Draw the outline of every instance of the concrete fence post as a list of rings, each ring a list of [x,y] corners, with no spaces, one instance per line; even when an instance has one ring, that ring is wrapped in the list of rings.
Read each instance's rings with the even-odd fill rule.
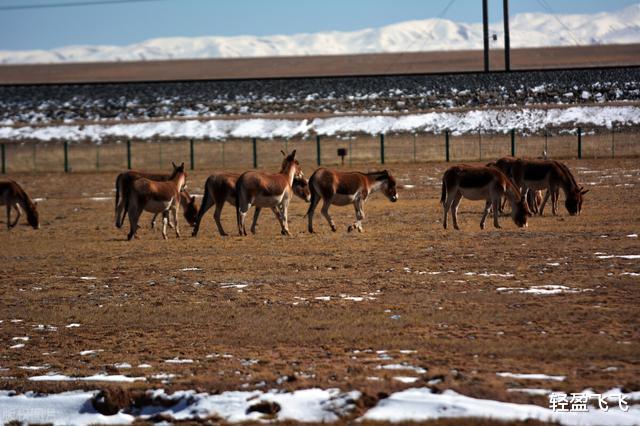
[[[582,159],[582,131],[581,127],[578,127],[577,131],[578,137],[578,159]]]
[[[445,130],[445,158],[446,162],[449,162],[450,160],[450,141],[449,130]]]
[[[253,167],[255,170],[258,166],[257,147],[257,140],[256,138],[252,138],[252,142],[253,162]]]
[[[515,157],[516,153],[515,136],[515,129],[511,129],[510,133],[511,137],[511,156],[514,157]]]
[[[194,140],[192,139],[190,139],[190,170],[194,170],[195,168],[195,159]]]
[[[316,142],[317,160],[317,165],[320,166],[321,164],[321,139],[320,135],[316,135]]]
[[[381,133],[380,136],[380,152],[381,164],[384,164],[385,162],[385,137],[383,133]]]
[[[63,147],[64,151],[64,171],[65,173],[69,172],[68,153],[68,141],[64,141]]]
[[[127,155],[127,167],[130,171],[132,167],[131,148],[131,141],[129,140],[128,139],[126,143]]]

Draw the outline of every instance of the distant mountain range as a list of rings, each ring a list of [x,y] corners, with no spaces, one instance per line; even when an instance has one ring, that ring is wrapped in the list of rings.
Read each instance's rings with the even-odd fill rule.
[[[290,35],[221,37],[217,36],[157,38],[125,46],[81,45],[67,46],[50,50],[0,51],[0,64],[96,62],[212,58],[325,55],[412,51],[429,51],[482,49],[482,23],[459,23],[444,19],[427,19],[403,22],[379,28],[372,28],[349,32],[326,32]],[[527,13],[514,15],[510,21],[512,47],[540,47],[549,46],[640,43],[640,3],[617,11],[592,14],[558,15],[539,13]],[[491,41],[491,48],[503,48],[503,23],[491,24],[490,31],[497,39]]]

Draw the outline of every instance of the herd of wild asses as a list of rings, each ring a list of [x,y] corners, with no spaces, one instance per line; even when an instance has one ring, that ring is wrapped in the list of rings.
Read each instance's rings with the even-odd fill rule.
[[[167,225],[174,227],[177,238],[179,234],[178,211],[182,208],[184,217],[193,228],[192,236],[197,236],[203,216],[215,205],[214,219],[220,234],[227,235],[221,224],[221,211],[226,201],[236,207],[238,233],[246,236],[245,218],[251,207],[255,207],[251,231],[255,234],[257,221],[262,208],[270,208],[279,222],[282,235],[289,235],[288,218],[288,206],[294,193],[310,204],[306,215],[310,234],[314,232],[313,220],[316,207],[322,201],[321,212],[334,232],[338,229],[328,211],[331,205],[343,206],[351,204],[355,207],[355,221],[348,226],[348,231],[363,231],[364,203],[373,192],[381,191],[392,203],[398,200],[396,179],[386,170],[367,173],[338,171],[320,167],[306,180],[294,151],[289,154],[282,152],[284,157],[280,171],[276,173],[249,171],[242,173],[218,173],[210,175],[206,181],[201,206],[197,207],[195,198],[186,191],[186,174],[184,164],[175,166],[171,174],[154,174],[135,171],[122,172],[117,176],[115,204],[116,227],[121,228],[127,215],[130,223],[129,240],[135,237],[141,212],[146,211],[154,214],[152,227],[158,214],[162,214],[163,220],[162,236],[167,239]],[[499,228],[498,218],[508,201],[514,223],[519,227],[527,226],[528,217],[536,213],[542,215],[546,202],[551,198],[552,213],[556,215],[560,189],[564,192],[566,209],[571,216],[580,213],[584,196],[588,191],[579,186],[569,168],[559,161],[544,159],[531,160],[512,157],[505,157],[484,166],[458,165],[448,168],[443,175],[440,202],[444,209],[443,226],[447,229],[447,218],[450,210],[454,228],[458,230],[457,211],[462,198],[486,201],[480,225],[483,230],[488,214],[493,211],[494,227]],[[39,229],[37,205],[15,180],[0,182],[0,202],[6,206],[8,230],[15,227],[24,209],[29,225]],[[12,209],[17,212],[16,219],[11,220]]]

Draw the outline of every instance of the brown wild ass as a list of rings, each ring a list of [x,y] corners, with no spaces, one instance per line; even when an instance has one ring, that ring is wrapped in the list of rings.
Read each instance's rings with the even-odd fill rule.
[[[498,220],[500,202],[503,196],[507,197],[511,205],[511,216],[515,224],[520,227],[527,226],[527,217],[530,216],[525,200],[518,189],[513,183],[502,171],[495,167],[459,165],[449,168],[444,174],[442,180],[442,189],[440,201],[444,209],[443,227],[447,230],[447,219],[449,210],[451,210],[454,228],[458,231],[457,214],[458,207],[462,197],[472,200],[486,200],[484,211],[480,224],[481,229],[484,229],[487,216],[493,208],[494,226],[500,228]]]
[[[561,188],[565,195],[565,207],[570,215],[578,215],[581,211],[584,196],[588,191],[579,186],[568,167],[559,161],[551,160],[534,160],[514,159],[510,157],[499,159],[496,163],[500,169],[509,168],[515,183],[522,191],[525,196],[529,190],[535,191],[548,189],[539,210],[541,216],[545,205],[550,196],[552,200],[552,214],[557,215],[557,199]]]
[[[176,237],[180,237],[179,230],[179,224],[177,220],[177,214],[180,207],[180,193],[186,183],[186,174],[184,170],[184,162],[179,166],[173,164],[174,170],[169,181],[156,181],[142,177],[134,180],[131,186],[129,196],[128,212],[130,223],[130,231],[127,238],[130,240],[136,235],[140,214],[145,210],[154,213],[163,213],[163,225],[162,234],[164,239],[167,239],[166,229],[169,219],[169,214],[171,213],[175,226]]]
[[[115,213],[116,219],[116,227],[121,228],[124,222],[128,209],[128,202],[132,184],[137,179],[144,178],[156,181],[167,181],[171,178],[171,174],[150,173],[146,172],[130,170],[119,174],[116,179]],[[198,212],[195,197],[190,196],[185,188],[180,194],[181,195],[180,202],[184,217],[191,227],[194,225]],[[156,219],[158,214],[154,214],[151,225],[154,230]],[[170,220],[168,225],[173,228],[174,226]]]
[[[311,202],[307,212],[308,220],[308,232],[313,233],[313,220],[314,212],[319,202],[323,201],[321,212],[328,222],[333,232],[337,229],[328,211],[331,205],[343,206],[353,204],[355,208],[356,221],[347,227],[348,232],[354,230],[363,231],[361,222],[365,218],[363,207],[370,194],[381,190],[390,201],[396,202],[398,198],[395,179],[387,170],[369,173],[351,172],[342,172],[319,167],[312,175],[309,180],[309,185],[311,193]]]
[[[235,206],[236,204],[236,183],[240,175],[239,173],[218,173],[208,176],[204,189],[204,194],[200,209],[196,218],[192,235],[194,238],[198,234],[201,221],[208,210],[215,205],[214,219],[220,235],[223,236],[229,235],[223,229],[221,221],[221,213],[225,203],[228,202]],[[310,194],[307,180],[303,177],[294,177],[292,187],[293,193],[302,199],[308,202],[310,201]],[[255,234],[257,222],[261,209],[260,207],[256,207],[251,228],[251,232]]]
[[[37,209],[37,205],[22,188],[19,184],[12,180],[9,180],[4,182],[0,182],[0,205],[6,205],[7,225],[7,229],[11,229],[16,226],[21,216],[21,211],[24,210],[27,215],[27,222],[35,229],[39,229],[39,217]],[[11,224],[11,210],[16,209],[17,214],[15,221]]]
[[[290,235],[288,224],[288,207],[291,197],[293,181],[295,177],[303,177],[299,162],[295,159],[296,150],[284,158],[280,173],[271,173],[255,171],[247,171],[239,176],[236,183],[236,208],[238,229],[240,235],[247,235],[245,224],[246,215],[251,206],[258,208],[271,208],[281,225],[281,234]]]

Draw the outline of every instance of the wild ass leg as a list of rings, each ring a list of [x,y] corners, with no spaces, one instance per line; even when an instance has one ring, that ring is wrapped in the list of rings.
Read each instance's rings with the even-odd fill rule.
[[[229,235],[224,231],[221,221],[221,212],[223,208],[224,204],[222,203],[216,203],[216,207],[214,213],[214,220],[216,224],[218,231],[221,236],[225,236]]]
[[[179,228],[178,217],[179,204],[177,204],[177,205],[169,210],[171,211],[173,218],[173,220],[175,224],[175,230],[176,238],[179,238],[180,236]],[[170,220],[169,223],[171,223]]]
[[[551,195],[552,201],[552,211],[553,215],[557,215],[558,211],[558,203],[559,193],[559,189],[556,187],[554,191]]]
[[[313,219],[315,210],[321,198],[322,197],[316,196],[312,196],[311,199],[310,206],[307,212],[308,220],[308,232],[310,233],[314,233],[313,226]]]
[[[546,204],[551,194],[551,190],[549,188],[546,192],[546,193],[538,211],[541,216],[543,215],[543,212]],[[553,201],[552,202],[553,204]]]
[[[261,210],[261,208],[259,207],[255,207],[255,209],[252,223],[251,230],[250,228],[252,234],[256,234],[256,230],[257,224]],[[278,216],[278,212],[274,209],[274,213]]]
[[[7,229],[11,229],[14,225],[11,225],[11,211],[12,207],[10,203],[7,203],[6,206],[6,214],[7,218],[6,221]]]
[[[279,215],[281,218],[281,227],[282,225],[281,234],[284,235],[291,235],[288,226],[288,212],[289,198],[285,196],[285,197],[282,202],[281,209],[279,213]],[[278,209],[279,206],[275,208]]]
[[[130,240],[136,236],[138,225],[138,221],[141,213],[141,209],[139,209],[136,202],[131,202],[129,205],[129,209],[128,213],[130,225],[130,230],[127,238]]]
[[[485,228],[486,219],[492,207],[492,203],[491,199],[486,201],[480,224],[480,228],[483,229]]]
[[[163,239],[168,239],[166,231],[167,231],[167,226],[169,219],[169,213],[166,209],[162,214],[163,218],[163,222],[162,233]]]
[[[17,202],[14,206],[15,209],[17,214],[16,213],[16,217],[14,221],[11,225],[12,228],[16,226],[17,225],[22,213],[22,211],[19,204]]]
[[[212,197],[208,196],[208,191],[205,186],[205,195],[202,202],[200,209],[198,212],[192,233],[193,238],[198,234],[201,221],[205,215],[208,210],[212,207],[214,203]]]
[[[461,192],[457,192],[451,204],[452,217],[453,221],[454,228],[455,230],[459,230],[459,228],[457,220],[457,215],[458,209],[462,196]]]
[[[355,213],[356,215],[356,220],[353,224],[348,227],[347,231],[350,232],[356,229],[360,232],[363,232],[361,221],[364,219],[363,203],[359,196],[354,202]]]
[[[329,208],[331,205],[333,196],[330,198],[325,198],[323,202],[323,206],[321,210],[322,215],[325,217],[331,228],[334,233],[337,229],[331,217],[328,212]]]
[[[452,202],[453,204],[453,199],[447,191],[447,194],[444,202],[443,203],[443,225],[444,229],[447,229],[447,225],[448,213],[451,207]]]
[[[500,196],[494,198],[492,202],[493,204],[494,227],[499,229],[500,228],[501,228],[498,221],[499,216],[498,211],[499,204],[502,197]]]

